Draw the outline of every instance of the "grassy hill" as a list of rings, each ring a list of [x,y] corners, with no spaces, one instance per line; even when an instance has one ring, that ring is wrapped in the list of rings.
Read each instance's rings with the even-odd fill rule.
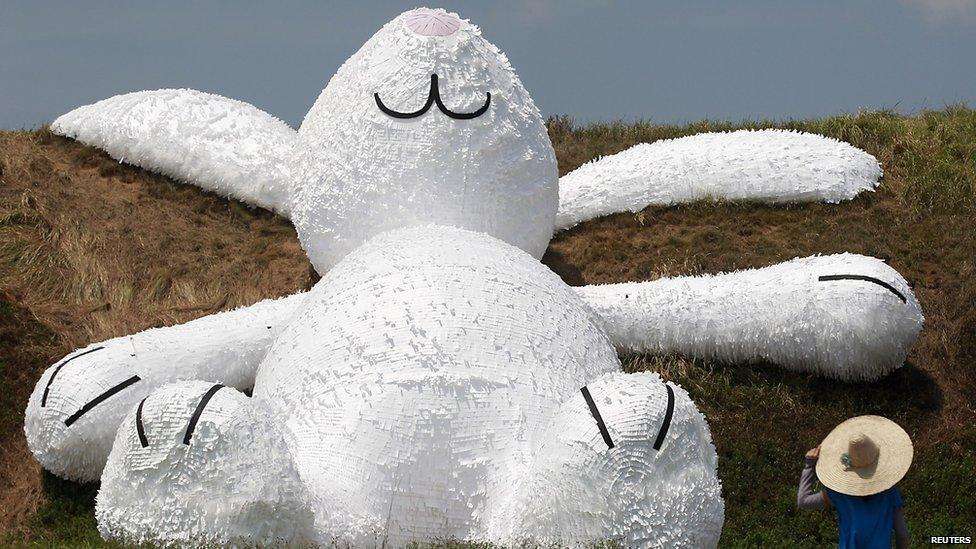
[[[577,128],[568,117],[548,121],[563,174],[597,155],[617,152],[638,142],[741,127],[786,127],[840,138],[870,152],[881,160],[886,174],[881,189],[840,205],[807,204],[782,207],[729,203],[646,209],[637,215],[621,214],[583,224],[554,238],[544,262],[571,284],[608,283],[763,266],[800,256],[848,251],[884,258],[911,282],[926,314],[925,328],[906,365],[882,382],[844,384],[762,365],[721,365],[672,357],[626,356],[627,370],[652,369],[687,388],[709,421],[718,453],[727,513],[722,545],[824,546],[836,542],[836,522],[831,514],[801,514],[795,510],[795,489],[804,450],[817,444],[833,425],[850,416],[867,413],[887,414],[905,427],[916,442],[916,462],[902,484],[909,524],[916,544],[933,535],[976,535],[976,281],[976,110],[954,107],[909,118],[882,112],[807,121],[740,123],[702,122],[680,127],[649,124],[600,124]],[[26,448],[21,426],[26,399],[44,368],[77,346],[143,329],[178,322],[304,288],[313,283],[310,267],[288,221],[115,162],[100,152],[43,131],[0,133],[0,441],[0,544],[101,546],[92,512],[97,485],[78,485],[43,473]]]

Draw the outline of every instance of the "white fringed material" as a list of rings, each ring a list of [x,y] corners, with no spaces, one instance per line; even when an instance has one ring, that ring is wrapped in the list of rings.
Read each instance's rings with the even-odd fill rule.
[[[297,133],[283,122],[247,103],[189,89],[164,89],[118,95],[93,104],[81,107],[59,117],[50,127],[53,132],[102,149],[114,158],[246,203],[266,208],[287,216],[296,137]]]
[[[122,416],[156,387],[175,380],[201,379],[243,389],[253,386],[257,367],[276,336],[288,321],[306,294],[296,294],[280,299],[263,301],[251,306],[204,317],[182,325],[154,329],[97,343],[71,353],[47,369],[37,383],[26,408],[25,431],[28,445],[37,459],[46,469],[64,478],[83,481],[99,480]],[[95,400],[134,377],[138,379],[99,402]],[[97,403],[68,426],[64,422],[93,402]]]
[[[906,281],[893,269],[878,259],[852,254],[802,258],[760,269],[700,277],[681,277],[647,282],[578,287],[579,294],[594,308],[618,349],[638,352],[671,353],[730,362],[768,361],[792,370],[806,371],[849,381],[877,379],[902,365],[924,323],[920,306]],[[850,275],[875,279],[831,279],[839,275]],[[877,281],[892,286],[888,290]]]
[[[25,429],[30,448],[44,467],[64,478],[94,481],[105,468],[96,510],[102,535],[125,540],[233,544],[317,541],[392,546],[446,537],[505,542],[525,538],[572,543],[617,538],[627,545],[714,545],[721,530],[723,510],[708,427],[684,391],[672,385],[675,414],[661,448],[650,437],[661,428],[667,390],[656,374],[622,375],[614,344],[629,350],[671,352],[729,360],[766,360],[847,379],[875,378],[901,363],[919,330],[922,314],[904,279],[877,260],[850,255],[798,260],[770,268],[727,275],[572,289],[536,260],[546,250],[560,203],[559,228],[610,213],[706,197],[774,200],[844,200],[873,187],[881,172],[874,158],[847,145],[810,135],[771,131],[712,134],[644,145],[583,167],[557,182],[555,158],[541,116],[502,52],[481,37],[479,28],[441,9],[405,12],[380,30],[338,71],[296,132],[250,105],[187,89],[126,94],[65,114],[51,129],[104,149],[116,158],[291,217],[313,265],[325,276],[311,292],[89,346],[66,357],[41,376],[27,407]],[[254,382],[254,402],[230,389],[218,390],[204,408],[191,443],[182,444],[191,416],[213,382],[244,389]],[[579,388],[587,385],[617,446],[609,448]],[[892,289],[862,280],[817,281],[817,274],[874,276]],[[394,116],[425,107],[417,117]]]
[[[633,547],[666,545],[714,546],[722,529],[723,509],[714,450],[706,423],[683,389],[665,386],[656,374],[623,375],[614,349],[579,296],[533,257],[486,234],[433,226],[398,230],[377,236],[342,261],[309,293],[260,366],[253,401],[231,389],[200,381],[173,383],[156,390],[125,415],[103,475],[96,511],[102,536],[134,542],[251,543],[348,543],[354,546],[402,546],[410,542],[449,538],[508,543],[522,539],[579,544],[614,539]],[[580,391],[585,386],[595,402],[593,412]],[[615,446],[607,446],[599,421]]]
[[[563,404],[547,428],[528,475],[521,480],[514,503],[493,522],[494,537],[513,545],[526,541],[548,545],[577,546],[613,539],[622,547],[716,547],[721,533],[724,513],[720,482],[717,476],[717,457],[705,419],[682,388],[669,383],[671,393],[656,373],[626,374],[609,373],[587,386],[614,448],[609,448],[583,396],[578,391]],[[672,406],[672,417],[668,417],[669,399]]]
[[[490,234],[541,258],[549,242],[558,205],[558,175],[554,152],[541,116],[504,54],[482,37],[479,28],[441,10],[428,10],[425,17],[456,21],[458,29],[445,37],[418,34],[409,27],[416,24],[408,12],[389,22],[338,70],[305,118],[299,133],[306,158],[302,165],[292,216],[302,244],[319,273],[323,274],[337,261],[374,235],[394,228],[428,224],[455,226]],[[438,75],[439,95],[445,107],[459,113],[474,113],[491,100],[485,113],[473,119],[453,119],[435,104],[417,118],[399,119],[380,111],[374,93],[386,107],[401,112],[418,111],[428,101],[433,73]]]
[[[327,543],[334,535],[356,546],[397,545],[443,537],[485,539],[489,515],[509,497],[558,406],[589,381],[620,368],[616,352],[579,297],[544,265],[519,249],[483,234],[445,227],[419,227],[388,232],[369,241],[339,263],[310,292],[303,311],[279,337],[259,370],[254,395],[286,415],[295,461],[312,494],[320,540]]]
[[[725,133],[705,133],[677,139],[640,144],[617,154],[594,160],[561,178],[559,184],[560,203],[556,221],[556,231],[566,229],[587,220],[619,212],[637,212],[650,205],[670,205],[706,199],[750,200],[776,203],[818,201],[835,203],[853,198],[863,191],[874,190],[882,174],[880,164],[873,156],[846,143],[814,134],[768,129],[764,130],[742,130]]]
[[[260,403],[230,388],[217,388],[209,382],[191,381],[166,385],[152,392],[141,405],[127,413],[113,445],[97,496],[96,511],[99,531],[105,539],[121,539],[131,543],[186,544],[266,546],[311,541],[313,520],[306,491],[291,461],[280,425]]]

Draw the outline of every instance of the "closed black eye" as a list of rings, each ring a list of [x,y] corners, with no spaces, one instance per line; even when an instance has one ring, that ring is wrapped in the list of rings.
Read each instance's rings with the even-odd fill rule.
[[[465,120],[475,118],[487,112],[491,102],[491,96],[490,92],[486,92],[486,101],[484,105],[475,111],[470,113],[459,113],[452,111],[445,106],[441,99],[437,82],[437,75],[433,73],[431,89],[434,95],[434,99],[438,107],[443,113],[452,118]]]
[[[374,93],[374,98],[378,107],[383,113],[395,118],[402,119],[406,119],[415,118],[421,116],[429,110],[435,100],[434,96],[437,84],[436,75],[432,75],[431,86],[426,103],[418,110],[413,112],[403,113],[393,110],[384,105],[378,93]]]
[[[378,93],[374,93],[374,98],[378,107],[383,113],[395,118],[402,119],[406,119],[415,118],[421,116],[429,110],[432,104],[436,103],[440,111],[452,118],[464,120],[476,118],[487,112],[491,102],[491,96],[490,92],[486,92],[486,101],[484,105],[475,111],[468,113],[461,113],[455,112],[446,107],[441,99],[439,91],[438,78],[437,74],[432,74],[430,87],[425,105],[415,112],[403,113],[391,109],[384,105],[381,100]]]

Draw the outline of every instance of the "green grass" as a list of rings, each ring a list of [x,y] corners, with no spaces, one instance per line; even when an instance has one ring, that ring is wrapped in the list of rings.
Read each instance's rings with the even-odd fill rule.
[[[682,359],[650,359],[634,357],[625,364],[629,371],[648,369],[660,372],[685,387],[709,420],[719,454],[719,470],[726,506],[726,518],[722,541],[723,546],[822,546],[837,542],[837,522],[833,512],[801,512],[795,507],[796,487],[805,450],[815,445],[830,427],[849,417],[865,414],[882,414],[908,426],[925,416],[937,415],[941,406],[938,387],[924,374],[909,364],[882,381],[865,384],[842,384],[803,374],[788,373],[774,367],[705,365]],[[906,500],[906,518],[916,543],[932,535],[972,535],[976,530],[976,425],[963,425],[933,447],[922,448],[900,487]]]
[[[21,542],[25,546],[117,547],[117,545],[104,542],[97,532],[94,510],[95,498],[98,487],[97,483],[81,484],[63,480],[44,472],[43,485],[47,500],[38,510],[37,514],[32,519],[30,529],[33,534],[30,540]]]
[[[555,239],[546,262],[567,280],[582,283],[610,282],[763,265],[801,255],[849,250],[885,258],[911,281],[926,313],[926,325],[907,365],[879,382],[846,384],[766,366],[712,364],[675,357],[625,357],[627,371],[653,370],[685,387],[708,419],[717,450],[726,508],[722,546],[820,547],[836,543],[836,520],[831,512],[797,512],[794,495],[804,453],[844,418],[867,413],[887,415],[907,428],[917,444],[914,464],[901,485],[914,545],[925,545],[929,536],[976,535],[976,281],[976,112],[961,105],[909,116],[880,111],[802,121],[725,122],[707,121],[678,126],[645,122],[596,124],[580,127],[564,116],[548,122],[562,174],[599,155],[612,154],[637,143],[709,131],[777,127],[818,133],[847,141],[877,156],[886,171],[881,189],[849,203],[831,206],[815,204],[775,207],[737,203],[705,204],[652,209],[590,222]],[[103,546],[95,528],[93,509],[95,485],[79,485],[43,475],[44,500],[29,522],[0,540],[3,545],[50,546]],[[0,306],[0,326],[16,336],[0,344],[0,369],[8,386],[33,383],[45,362],[58,356],[60,330],[49,326],[50,313]],[[166,201],[159,208],[186,202],[192,212],[213,216],[225,208],[235,231],[253,236],[246,223],[262,222],[264,243],[295,238],[287,228],[266,220],[250,220],[250,212],[190,190],[168,191],[166,183],[150,185],[149,196]],[[19,269],[33,273],[30,285],[37,286],[37,273],[21,265],[27,261],[48,261],[29,238],[6,243],[4,291],[13,291]],[[0,421],[5,433],[22,421],[23,404],[11,394],[0,395]],[[15,208],[18,213],[0,223],[0,233],[21,235],[34,218]],[[104,158],[88,150],[72,150],[110,177],[119,177]],[[43,133],[37,136],[47,154],[67,145]],[[185,266],[182,284],[205,277]],[[139,171],[125,167],[121,177],[139,182]],[[448,541],[438,547],[487,547]],[[51,219],[51,212],[38,206],[39,220]],[[176,232],[160,236],[174,241],[174,247],[181,236]],[[228,244],[240,236],[228,228]],[[160,321],[147,314],[146,323]]]

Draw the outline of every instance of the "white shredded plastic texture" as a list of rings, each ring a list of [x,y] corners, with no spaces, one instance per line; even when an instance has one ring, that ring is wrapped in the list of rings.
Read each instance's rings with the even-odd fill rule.
[[[909,285],[898,272],[878,259],[850,253],[797,259],[768,267],[716,275],[671,278],[646,282],[588,286],[575,289],[596,312],[617,348],[634,352],[671,353],[737,363],[767,361],[792,370],[807,371],[847,381],[874,380],[901,366],[916,340],[923,323],[922,311]],[[833,275],[868,276],[887,283],[906,299],[905,303],[893,291],[867,280],[820,280],[821,276]]]
[[[817,201],[835,203],[850,199],[877,186],[882,173],[880,165],[873,156],[844,142],[814,134],[772,129],[700,134],[682,138],[639,144],[620,153],[590,161],[559,180],[560,205],[556,220],[556,230],[564,230],[587,220],[619,212],[637,212],[650,205],[671,205],[705,199],[749,200],[775,203]]]
[[[457,31],[445,37],[419,35],[408,29],[409,11],[385,25],[339,69],[306,116],[299,130],[304,155],[292,215],[300,240],[314,266],[322,274],[348,253],[376,234],[400,227],[429,224],[456,226],[493,235],[540,258],[549,244],[558,203],[558,174],[554,152],[539,111],[503,53],[482,37],[479,28],[464,20]],[[491,93],[490,106],[482,116],[464,121],[451,118],[434,105],[420,117],[399,120],[379,110],[374,93],[391,109],[406,113],[420,109],[428,99],[432,74],[438,74],[440,95],[446,107],[459,113],[477,112]],[[440,10],[432,10],[440,15],[455,16]]]
[[[29,448],[44,468],[63,478],[82,481],[94,481],[99,479],[119,425],[124,415],[155,388],[172,381],[196,379],[217,382],[244,390],[253,385],[257,367],[273,341],[307,294],[302,293],[275,300],[265,300],[251,306],[207,316],[181,325],[152,329],[90,345],[71,353],[48,368],[36,383],[25,412],[25,433]],[[140,380],[96,405],[69,426],[64,422],[88,403],[134,375]]]
[[[146,445],[140,440],[136,409],[129,410],[117,434],[101,482],[95,509],[99,531],[105,539],[116,538],[132,543],[237,545],[258,546],[301,543],[311,541],[313,520],[306,490],[292,463],[280,425],[262,404],[229,387],[217,390],[202,408],[187,445],[184,441],[193,415],[214,383],[199,381],[188,381],[166,385],[152,392],[145,400],[139,413]]]
[[[549,424],[528,475],[520,481],[514,502],[493,523],[495,538],[515,546],[527,541],[545,545],[580,546],[597,541],[613,540],[623,547],[717,547],[724,519],[724,506],[717,471],[717,457],[706,421],[685,391],[673,383],[673,414],[658,450],[653,447],[664,425],[669,395],[664,383],[656,373],[625,374],[618,372],[605,375],[587,386],[615,447],[609,449],[583,397],[578,393],[563,404]]]
[[[308,257],[324,277],[312,292],[92,345],[66,357],[42,375],[28,404],[25,426],[29,447],[44,467],[65,478],[93,481],[105,469],[97,511],[102,535],[129,540],[229,543],[339,542],[393,546],[445,537],[506,542],[527,539],[570,544],[614,538],[628,546],[715,545],[721,530],[723,510],[708,427],[684,391],[672,384],[677,402],[669,434],[660,451],[648,446],[660,425],[666,388],[656,374],[622,375],[614,344],[624,350],[679,353],[731,361],[765,360],[846,379],[876,378],[903,362],[923,319],[905,280],[878,260],[851,255],[809,258],[751,272],[571,289],[538,262],[556,226],[563,228],[600,215],[708,197],[780,201],[848,199],[875,186],[881,168],[869,154],[821,136],[771,130],[709,134],[645,145],[593,162],[557,181],[555,157],[542,119],[503,53],[482,38],[477,27],[441,10],[416,10],[389,22],[341,68],[313,106],[298,133],[248,104],[190,90],[164,90],[122,95],[65,114],[51,128],[123,160],[246,202],[291,215]],[[378,109],[373,94],[397,112],[413,111],[424,105],[435,72],[446,108],[472,113],[492,97],[485,115],[468,120],[451,118],[435,106],[418,118],[396,119]],[[216,392],[189,447],[178,440],[187,414],[212,382],[256,391],[254,402],[229,389]],[[618,446],[609,452],[579,389],[587,384]],[[907,304],[878,284],[859,280],[818,281],[819,273],[876,276],[906,297]],[[143,449],[133,422],[137,403],[155,389],[143,408],[151,444]],[[140,381],[105,399],[68,426],[64,421],[134,374]],[[314,532],[307,531],[305,503],[314,515]],[[168,381],[205,379],[157,389]]]
[[[552,418],[563,401],[580,398],[580,387],[620,367],[616,352],[575,292],[532,256],[489,236],[453,228],[419,227],[383,233],[345,258],[311,291],[300,316],[281,334],[259,370],[254,394],[285,415],[295,462],[313,497],[320,542],[337,537],[355,546],[387,543],[395,546],[438,538],[490,540],[489,522],[512,497],[513,490],[533,460],[549,459],[537,449],[549,435]],[[714,451],[707,437],[687,442],[714,459]],[[564,431],[593,433],[592,418],[585,423],[559,426]],[[592,459],[599,459],[605,448],[593,448]],[[633,509],[636,514],[657,512],[655,508]],[[696,485],[686,488],[695,492],[712,486]],[[573,512],[588,513],[592,509],[580,507]],[[625,520],[617,514],[607,520]]]
[[[321,540],[337,536],[356,546],[387,542],[394,546],[441,537],[484,537],[490,511],[508,496],[556,407],[589,380],[620,367],[616,352],[579,297],[551,271],[526,253],[485,234],[444,227],[419,227],[392,231],[375,237],[336,265],[309,293],[304,309],[276,341],[259,370],[254,394],[287,416],[296,463],[313,496]]]
[[[285,123],[250,104],[216,95],[188,89],[163,89],[118,95],[71,111],[56,119],[50,128],[53,132],[99,148],[120,161],[147,169],[225,196],[287,215],[297,133]]]

